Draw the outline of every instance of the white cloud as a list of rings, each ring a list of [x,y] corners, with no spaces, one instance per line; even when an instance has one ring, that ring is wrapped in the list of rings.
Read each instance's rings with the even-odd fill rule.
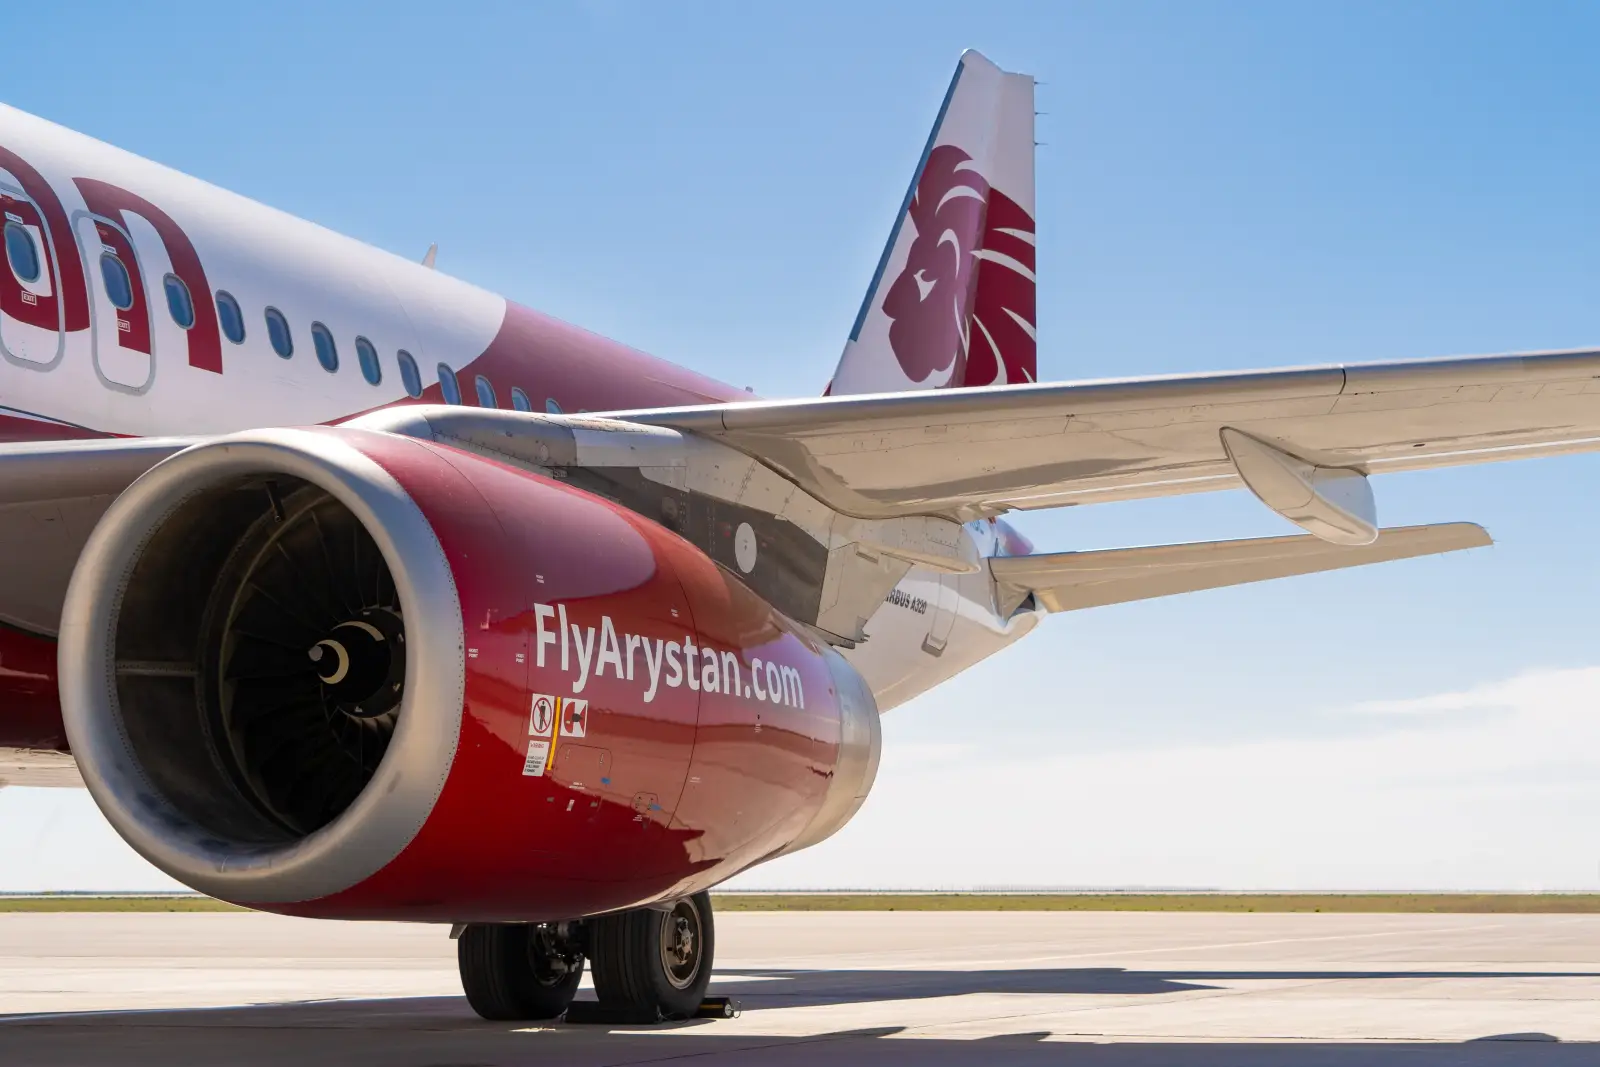
[[[1594,889],[1600,886],[1600,668],[1533,672],[1466,692],[1356,706],[1329,714],[1306,711],[1315,701],[1284,704],[1284,732],[1302,732],[1309,721],[1342,723],[1352,735],[1171,746],[1153,738],[1149,747],[1095,753],[1045,752],[1008,740],[1004,726],[949,741],[899,740],[918,713],[915,704],[887,715],[884,761],[877,786],[862,814],[835,838],[816,848],[756,869],[735,884],[774,887],[1140,886],[1315,889]],[[173,885],[116,838],[84,792],[0,790],[0,890],[168,888]]]
[[[1600,691],[1600,667],[1569,670],[1532,670],[1505,681],[1463,691],[1437,694],[1419,698],[1362,702],[1347,709],[1353,714],[1390,715],[1431,715],[1450,712],[1481,710],[1503,710],[1559,703],[1574,693],[1586,690]]]
[[[1392,717],[1359,722],[1359,735],[1149,748],[1089,754],[1008,751],[1002,730],[990,731],[990,748],[949,764],[902,759],[894,744],[895,716],[917,714],[914,706],[890,714],[883,767],[873,795],[857,821],[822,846],[748,873],[742,885],[962,887],[981,885],[1129,886],[1144,885],[1240,888],[1593,889],[1600,885],[1600,669],[1534,672],[1468,692],[1348,709],[1371,715],[1376,706]],[[1309,713],[1292,703],[1283,709],[1285,733],[1302,726]]]

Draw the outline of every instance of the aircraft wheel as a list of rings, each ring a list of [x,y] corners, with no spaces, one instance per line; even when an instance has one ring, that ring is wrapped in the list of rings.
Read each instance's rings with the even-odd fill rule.
[[[466,997],[476,1013],[488,1020],[538,1020],[555,1018],[565,1012],[575,996],[585,963],[568,932],[568,924],[468,924],[458,940],[458,965]]]
[[[709,984],[714,953],[714,925],[709,895],[704,892],[673,902],[669,911],[640,908],[590,920],[590,957],[596,992],[602,1006],[647,1021],[691,1018],[699,1009]]]

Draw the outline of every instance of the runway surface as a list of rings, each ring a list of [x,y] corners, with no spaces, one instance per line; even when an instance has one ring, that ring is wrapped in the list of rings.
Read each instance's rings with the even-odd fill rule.
[[[719,916],[718,980],[712,989],[743,1001],[742,1018],[644,1028],[496,1025],[476,1019],[460,995],[452,945],[442,927],[392,924],[328,924],[251,914],[0,914],[0,1064],[33,1067],[64,1065],[270,1064],[412,1067],[529,1064],[589,1065],[682,1062],[698,1064],[1021,1064],[1327,1067],[1334,1065],[1599,1065],[1600,1008],[1600,916],[898,912],[890,913],[741,913]]]

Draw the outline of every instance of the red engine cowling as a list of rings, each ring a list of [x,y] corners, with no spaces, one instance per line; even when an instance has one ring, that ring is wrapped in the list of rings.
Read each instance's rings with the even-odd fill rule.
[[[819,841],[850,819],[873,783],[880,741],[873,698],[850,666],[673,533],[609,502],[543,477],[432,442],[358,429],[252,431],[194,447],[153,468],[113,504],[86,547],[68,593],[60,639],[61,692],[68,735],[90,791],[116,830],[157,867],[200,891],[254,907],[304,915],[481,921],[568,919],[696,892],[757,861]]]

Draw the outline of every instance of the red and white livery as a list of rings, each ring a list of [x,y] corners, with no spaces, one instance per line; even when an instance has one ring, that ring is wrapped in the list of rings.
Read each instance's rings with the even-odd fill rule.
[[[137,852],[192,888],[252,907],[299,915],[452,923],[468,999],[486,1017],[550,1019],[566,1011],[586,967],[609,1017],[650,1020],[699,1012],[715,947],[708,889],[749,866],[818,843],[851,819],[871,790],[881,747],[879,716],[1025,635],[1048,613],[1471,547],[1489,542],[1474,524],[1382,529],[1371,474],[1595,449],[1600,440],[1600,351],[1070,383],[1038,383],[1032,79],[963,55],[825,397],[770,402],[557,321],[432,269],[375,249],[25,114],[0,109],[0,764],[0,784],[82,785]],[[1002,519],[1010,511],[1242,488],[1306,532],[1286,537],[1076,553],[1038,553]]]

